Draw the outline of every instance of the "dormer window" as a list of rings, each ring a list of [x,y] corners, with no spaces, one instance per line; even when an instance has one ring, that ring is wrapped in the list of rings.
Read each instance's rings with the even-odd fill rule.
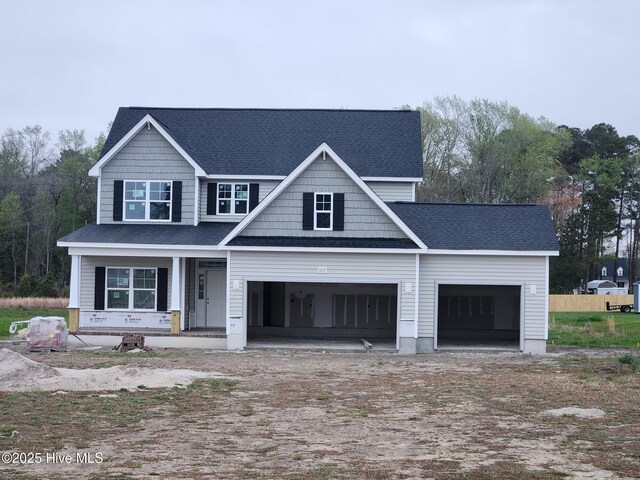
[[[249,184],[243,183],[218,183],[218,193],[217,214],[244,215],[248,213],[249,189]]]
[[[171,217],[171,191],[172,183],[164,181],[124,181],[124,220],[145,220],[170,221]]]
[[[606,267],[602,267],[601,274],[603,277],[607,276],[607,269]]]
[[[622,277],[624,275],[624,271],[622,267],[618,267],[617,272],[617,276]]]
[[[315,193],[314,229],[315,230],[332,230],[333,226],[333,193]]]

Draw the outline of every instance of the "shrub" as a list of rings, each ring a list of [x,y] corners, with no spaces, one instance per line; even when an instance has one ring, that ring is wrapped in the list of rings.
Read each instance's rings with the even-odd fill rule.
[[[24,274],[21,278],[17,286],[16,291],[16,295],[19,297],[28,297],[35,296],[35,292],[38,285],[38,280],[36,276],[31,274]]]

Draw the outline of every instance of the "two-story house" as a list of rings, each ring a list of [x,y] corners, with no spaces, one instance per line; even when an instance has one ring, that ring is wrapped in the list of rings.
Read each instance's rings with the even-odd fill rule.
[[[89,173],[98,178],[98,224],[83,227],[57,242],[71,254],[70,330],[115,342],[124,332],[141,332],[167,345],[179,345],[182,339],[207,348],[243,349],[255,337],[342,338],[392,339],[398,351],[405,353],[431,352],[446,341],[507,342],[525,352],[544,352],[547,338],[548,260],[559,249],[546,206],[529,205],[416,204],[415,190],[423,175],[419,112],[403,111],[222,109],[119,108],[101,157]]]

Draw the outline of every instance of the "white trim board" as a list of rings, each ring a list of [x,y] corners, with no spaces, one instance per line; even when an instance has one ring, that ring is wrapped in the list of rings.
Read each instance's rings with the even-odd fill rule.
[[[150,114],[146,114],[141,120],[106,153],[102,157],[89,171],[89,175],[96,177],[100,176],[101,168],[119,152],[132,138],[146,126],[150,124],[173,146],[194,169],[196,176],[206,176],[204,171],[191,157],[168,133]]]
[[[401,182],[406,183],[404,182],[411,183],[422,182],[424,178],[420,177],[361,177],[363,181],[380,182]]]
[[[546,257],[553,256],[559,256],[559,251],[523,251],[501,250],[465,250],[443,249],[429,249],[420,253],[429,255],[467,255],[490,256],[542,256]]]
[[[180,257],[189,258],[203,257],[204,258],[226,258],[226,252],[219,250],[192,247],[187,249],[175,248],[165,248],[149,249],[139,245],[135,247],[121,248],[112,248],[108,246],[98,247],[89,247],[85,246],[69,246],[69,255],[92,256],[140,257],[147,257],[168,258],[176,256]]]
[[[318,253],[362,253],[373,254],[380,253],[409,254],[424,253],[424,251],[416,248],[412,249],[374,248],[360,248],[332,247],[328,248],[318,247],[280,247],[258,246],[223,246],[220,250],[239,251],[262,252],[285,252]]]
[[[249,213],[219,244],[221,246],[226,246],[228,242],[238,235],[269,205],[299,176],[322,154],[323,156],[328,155],[395,224],[412,240],[422,249],[428,248],[420,239],[380,198],[329,146],[326,142],[323,142],[301,163],[262,200],[254,210]]]

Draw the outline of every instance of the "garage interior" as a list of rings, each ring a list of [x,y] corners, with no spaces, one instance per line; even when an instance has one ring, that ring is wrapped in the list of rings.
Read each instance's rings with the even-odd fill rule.
[[[248,340],[269,337],[308,339],[359,339],[391,341],[395,343],[397,324],[397,284],[311,283],[286,282],[248,282],[248,309]]]
[[[520,336],[521,301],[521,286],[493,285],[440,285],[438,291],[438,347],[450,345],[488,345],[519,346]]]

